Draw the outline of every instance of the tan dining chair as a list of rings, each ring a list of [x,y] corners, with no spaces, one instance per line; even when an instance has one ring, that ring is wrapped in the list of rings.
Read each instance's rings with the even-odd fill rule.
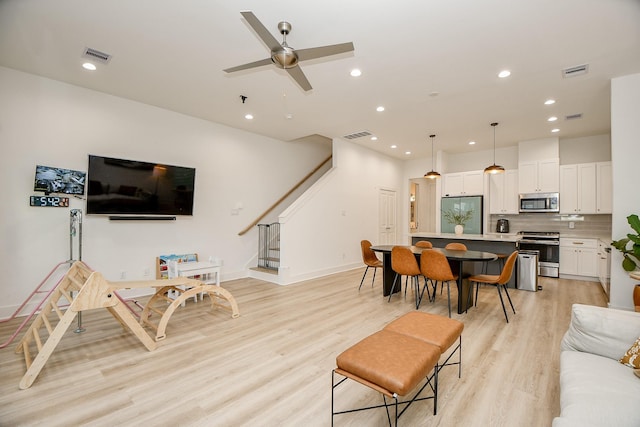
[[[445,247],[446,250],[451,250],[464,251],[468,250],[465,244],[457,242],[448,243]],[[444,285],[444,281],[441,284],[441,293],[442,295]],[[435,297],[435,291],[436,285],[434,285],[434,299]]]
[[[422,274],[426,279],[430,280],[433,285],[433,301],[435,301],[437,283],[440,281],[443,287],[446,282],[448,291],[448,313],[451,318],[451,304],[450,281],[457,281],[458,275],[454,274],[446,257],[443,253],[432,249],[427,249],[422,251],[420,261],[420,269]],[[425,288],[427,284],[425,280]]]
[[[430,249],[434,247],[430,241],[422,240],[417,242],[416,242],[414,246],[426,249]]]
[[[505,292],[514,314],[516,313],[515,309],[508,292],[508,283],[511,278],[518,253],[518,251],[514,251],[508,257],[502,270],[500,275],[488,275],[484,274],[471,276],[469,278],[472,287],[475,282],[476,286],[475,300],[474,305],[477,305],[479,285],[482,284],[493,285],[497,287],[498,293],[502,306],[506,321],[509,322],[506,309],[502,295],[501,287]],[[471,290],[470,288],[469,299],[470,300],[471,295]],[[471,304],[469,300],[467,306]]]
[[[465,245],[462,243],[457,242],[453,242],[448,244],[445,246],[445,249],[449,250],[453,250],[466,251],[467,249],[466,245]]]
[[[392,268],[395,273],[394,279],[388,301],[390,300],[396,288],[396,283],[400,283],[400,290],[401,288],[401,284],[402,276],[406,276],[405,283],[405,297],[409,278],[411,278],[416,300],[416,309],[418,309],[421,301],[421,297],[419,292],[420,288],[419,278],[422,274],[414,253],[409,248],[400,246],[396,246],[392,248],[391,255],[391,262]]]
[[[372,287],[373,287],[375,280],[376,273],[377,269],[383,267],[383,262],[377,258],[375,252],[370,249],[372,245],[370,241],[366,240],[361,240],[361,246],[362,258],[366,268],[360,283],[358,290],[360,290],[365,278],[369,268],[373,268],[373,272]]]

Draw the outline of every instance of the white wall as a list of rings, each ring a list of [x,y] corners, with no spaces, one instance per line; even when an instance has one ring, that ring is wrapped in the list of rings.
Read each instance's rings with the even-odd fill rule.
[[[545,160],[555,158],[559,158],[559,140],[556,136],[551,138],[544,138],[533,140],[519,142],[518,149],[519,157],[520,161]]]
[[[221,257],[224,262],[222,280],[246,276],[246,265],[257,253],[257,229],[240,238],[237,234],[302,178],[331,152],[324,145],[280,141],[63,83],[0,67],[0,175],[3,185],[3,202],[0,206],[0,239],[2,250],[0,269],[3,278],[0,282],[0,318],[10,314],[40,282],[54,265],[69,258],[69,209],[29,207],[29,196],[34,194],[33,185],[36,164],[82,170],[86,170],[88,153],[130,159],[196,167],[194,215],[169,222],[159,221],[113,222],[102,216],[83,216],[83,260],[111,280],[119,280],[122,271],[128,280],[142,280],[147,268],[154,277],[156,256],[160,254],[192,252]],[[84,209],[84,200],[71,198],[71,208]],[[330,223],[315,220],[310,222],[316,232]],[[351,207],[347,218],[353,220],[359,212]],[[231,214],[238,205],[242,206],[237,215]],[[352,193],[347,184],[342,191]],[[308,257],[318,258],[315,252]]]
[[[404,242],[401,237],[408,224],[408,214],[400,200],[408,199],[403,192],[403,163],[358,145],[337,138],[334,142],[334,169],[314,185],[307,194],[280,217],[281,227],[281,271],[283,283],[290,283],[362,266],[360,243],[364,238],[375,244],[378,240],[378,194],[380,189],[397,191],[397,242]]]
[[[640,214],[640,192],[638,188],[637,171],[640,154],[640,144],[638,140],[640,133],[640,74],[636,74],[612,79],[611,96],[611,136],[613,175],[613,194],[612,237],[617,240],[627,235],[631,230],[626,219],[630,214]],[[612,249],[612,259],[611,284],[610,306],[616,308],[633,309],[632,291],[637,281],[633,281],[621,267],[622,256],[619,251]]]
[[[561,139],[559,147],[560,160],[560,164],[572,164],[611,161],[611,139],[609,134],[603,134],[584,137]]]

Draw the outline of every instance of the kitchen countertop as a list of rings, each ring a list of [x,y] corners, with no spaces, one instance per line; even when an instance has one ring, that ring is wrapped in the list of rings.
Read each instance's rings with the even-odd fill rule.
[[[426,238],[424,239],[435,238],[448,239],[471,240],[483,241],[516,242],[521,238],[516,234],[511,234],[489,233],[480,235],[478,234],[467,234],[457,235],[453,233],[429,233],[420,232],[416,233],[411,233],[409,237]]]
[[[604,242],[608,244],[610,244],[612,240],[615,240],[610,237],[594,236],[589,236],[581,235],[566,233],[561,233],[560,236],[561,238],[580,239],[596,239]]]

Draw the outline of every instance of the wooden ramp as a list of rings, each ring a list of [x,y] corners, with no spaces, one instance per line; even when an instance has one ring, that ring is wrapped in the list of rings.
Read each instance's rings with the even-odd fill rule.
[[[41,311],[35,319],[15,349],[15,353],[23,353],[27,370],[19,385],[21,389],[29,388],[33,383],[69,327],[79,312],[101,308],[107,309],[120,324],[135,335],[149,351],[155,350],[157,345],[144,329],[124,303],[116,294],[116,289],[156,287],[157,291],[143,310],[140,322],[153,327],[156,331],[156,341],[164,339],[166,327],[173,312],[185,300],[203,291],[210,296],[213,306],[223,306],[231,311],[234,318],[239,316],[237,304],[229,292],[218,286],[204,284],[196,279],[180,278],[165,280],[130,282],[109,282],[98,272],[93,271],[81,261],[76,261],[42,307]],[[157,325],[148,320],[151,312],[159,314],[160,319]],[[171,299],[166,295],[168,290],[177,290],[181,294],[175,299]],[[164,301],[164,310],[158,309],[156,302]],[[227,304],[219,303],[220,298],[226,300]],[[188,290],[180,289],[185,286]]]
[[[239,316],[239,312],[237,304],[232,295],[226,290],[219,286],[205,284],[197,280],[182,278],[176,278],[176,279],[162,280],[162,283],[175,281],[179,281],[178,285],[172,284],[160,288],[151,298],[147,303],[144,308],[140,318],[140,323],[153,329],[156,333],[155,341],[159,341],[166,338],[166,327],[171,316],[178,307],[182,306],[184,301],[197,295],[203,293],[209,294],[212,308],[219,307],[230,311],[233,319]],[[153,313],[157,314],[161,317],[158,323],[152,322],[150,318]],[[174,299],[169,297],[170,292],[175,295],[179,296]],[[180,287],[187,285],[188,289],[184,289]],[[188,281],[192,283],[186,283]]]

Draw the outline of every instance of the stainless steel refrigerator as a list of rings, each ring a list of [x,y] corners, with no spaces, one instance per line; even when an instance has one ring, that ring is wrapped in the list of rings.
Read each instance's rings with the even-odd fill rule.
[[[464,225],[464,234],[483,234],[483,196],[464,196],[460,197],[443,197],[441,200],[441,233],[454,233],[455,223],[450,223],[446,214],[451,213],[455,215],[461,215],[467,212],[471,212],[470,217]]]

